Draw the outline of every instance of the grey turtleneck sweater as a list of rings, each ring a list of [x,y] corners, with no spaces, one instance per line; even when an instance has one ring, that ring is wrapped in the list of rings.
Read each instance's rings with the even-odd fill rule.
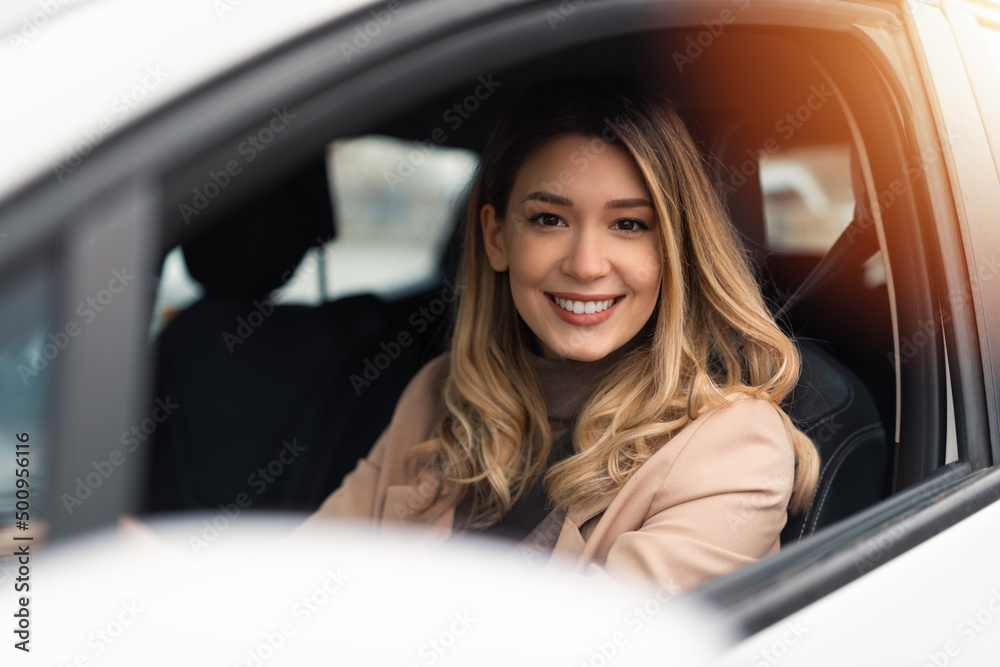
[[[632,340],[603,358],[592,362],[585,362],[566,359],[551,359],[529,352],[528,357],[541,386],[553,439],[553,446],[549,459],[549,466],[573,454],[571,435],[580,412],[601,382],[621,361],[629,352],[640,344],[648,334],[648,328],[644,328]],[[540,478],[511,508],[498,524],[482,529],[469,529],[464,526],[468,510],[468,501],[461,503],[456,511],[455,530],[483,533],[520,541],[519,547],[528,559],[548,555],[559,535],[565,512],[553,511]]]

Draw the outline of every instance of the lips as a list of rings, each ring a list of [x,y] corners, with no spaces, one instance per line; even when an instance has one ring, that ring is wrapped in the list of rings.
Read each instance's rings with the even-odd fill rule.
[[[624,298],[624,295],[604,294],[587,295],[574,293],[545,293],[557,316],[568,323],[580,326],[594,326],[607,320]]]

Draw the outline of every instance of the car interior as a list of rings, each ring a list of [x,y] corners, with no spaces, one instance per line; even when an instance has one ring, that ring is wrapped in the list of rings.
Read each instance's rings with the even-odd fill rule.
[[[258,187],[229,190],[191,226],[180,220],[174,205],[165,209],[162,257],[180,247],[189,277],[200,286],[200,297],[167,319],[151,343],[157,360],[153,396],[168,396],[183,407],[152,438],[145,507],[149,513],[215,509],[247,492],[254,510],[313,511],[370,448],[389,421],[396,400],[418,368],[447,348],[449,318],[437,317],[407,345],[397,345],[400,332],[413,330],[414,315],[446,295],[454,282],[464,216],[462,197],[455,198],[450,218],[438,221],[449,232],[436,250],[433,278],[383,294],[363,290],[310,304],[285,303],[273,298],[306,256],[339,241],[346,214],[332,176],[329,152],[341,141],[383,137],[419,148],[444,127],[447,137],[436,150],[480,151],[496,118],[520,90],[552,77],[591,74],[624,75],[639,79],[676,102],[704,153],[706,167],[747,247],[763,291],[780,325],[796,341],[802,358],[802,378],[784,407],[815,443],[821,455],[821,479],[809,512],[789,519],[781,541],[790,544],[879,502],[945,463],[942,411],[916,408],[944,405],[942,350],[930,344],[905,364],[894,361],[894,329],[905,331],[932,309],[926,275],[933,267],[917,233],[919,190],[902,197],[875,221],[868,202],[903,173],[905,145],[890,91],[880,81],[878,62],[857,36],[833,31],[740,27],[691,56],[705,26],[596,35],[521,59],[512,55],[489,75],[500,85],[455,125],[442,119],[477,88],[478,76],[434,86],[373,111],[371,106],[276,165]],[[203,170],[204,160],[179,169],[167,189],[173,204]],[[893,281],[888,259],[909,273],[907,281]]]

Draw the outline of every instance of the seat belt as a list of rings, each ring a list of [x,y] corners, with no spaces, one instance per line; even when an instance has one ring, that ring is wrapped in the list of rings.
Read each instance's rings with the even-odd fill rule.
[[[779,319],[784,316],[847,271],[859,268],[879,251],[878,237],[875,232],[874,221],[867,211],[867,204],[862,203],[856,207],[855,217],[839,236],[829,250],[798,287],[782,305],[774,318]]]

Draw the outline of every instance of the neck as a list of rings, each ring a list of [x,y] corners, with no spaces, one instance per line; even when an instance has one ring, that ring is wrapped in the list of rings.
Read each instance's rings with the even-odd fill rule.
[[[528,358],[541,387],[554,437],[558,436],[567,429],[572,427],[584,405],[594,393],[603,379],[632,351],[648,340],[652,330],[652,319],[627,343],[600,359],[588,362],[562,358],[549,358],[529,349]]]

